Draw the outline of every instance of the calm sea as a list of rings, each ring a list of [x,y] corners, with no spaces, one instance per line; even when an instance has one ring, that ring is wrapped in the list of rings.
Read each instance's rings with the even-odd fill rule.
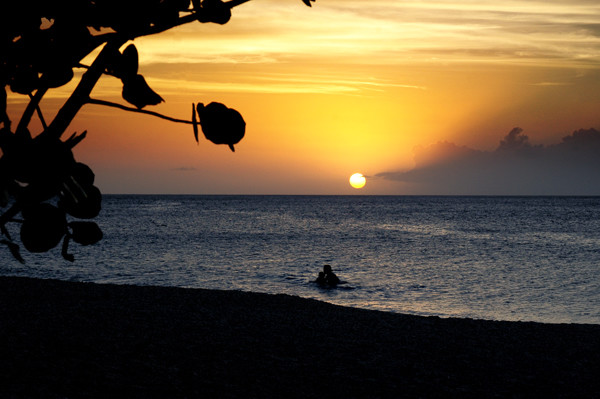
[[[76,257],[74,264],[61,259],[59,248],[47,254],[24,253],[27,263],[22,265],[12,260],[6,247],[0,247],[0,274],[136,285],[158,285],[290,294],[348,306],[414,314],[501,320],[600,324],[600,197],[421,197],[399,196],[116,196],[106,195],[98,222],[106,237],[98,244],[86,248],[73,243],[70,250]],[[324,289],[312,283],[324,264],[329,264],[345,283],[335,289]]]

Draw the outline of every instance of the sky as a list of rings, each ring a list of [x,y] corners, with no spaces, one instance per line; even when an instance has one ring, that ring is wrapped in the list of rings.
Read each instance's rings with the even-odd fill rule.
[[[299,0],[254,0],[234,8],[232,19],[225,25],[190,23],[160,34],[134,40],[140,56],[140,72],[166,102],[146,109],[182,119],[190,119],[192,103],[220,102],[238,110],[246,121],[246,137],[237,145],[235,153],[202,139],[197,145],[191,126],[97,105],[86,105],[68,129],[73,132],[89,131],[86,139],[75,148],[76,159],[91,166],[102,193],[235,194],[257,194],[524,195],[600,195],[600,144],[600,4],[597,0],[479,1],[317,0],[310,9]],[[120,80],[104,76],[91,95],[95,98],[122,103]],[[41,105],[49,120],[76,85],[77,78],[67,86],[49,91]],[[17,121],[26,100],[11,94],[8,109]],[[364,189],[351,188],[347,179],[358,171],[368,178]]]

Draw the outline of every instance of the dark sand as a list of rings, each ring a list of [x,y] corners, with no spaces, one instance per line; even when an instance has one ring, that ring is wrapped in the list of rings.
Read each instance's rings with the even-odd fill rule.
[[[6,277],[0,277],[0,397],[19,398],[41,397],[46,398],[125,397],[129,398],[228,397],[250,398],[405,397],[600,397],[600,325],[559,325],[418,317],[341,307],[291,296],[188,289],[104,285]]]

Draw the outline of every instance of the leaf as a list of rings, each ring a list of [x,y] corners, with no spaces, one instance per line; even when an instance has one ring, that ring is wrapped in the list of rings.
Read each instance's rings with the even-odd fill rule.
[[[122,53],[122,72],[125,79],[137,75],[139,66],[139,57],[137,49],[134,44],[130,44]]]
[[[101,230],[98,225],[94,222],[77,221],[69,223],[69,227],[71,228],[72,232],[71,236],[73,241],[84,246],[96,244],[98,242],[103,238],[103,234]]]
[[[97,217],[101,209],[102,196],[100,190],[95,186],[80,185],[77,181],[72,180],[67,182],[63,187],[63,191],[59,196],[58,206],[71,216],[82,219],[91,219]]]
[[[65,66],[57,67],[47,70],[42,76],[40,82],[50,88],[55,88],[60,87],[66,84],[71,81],[74,76],[72,68]]]
[[[197,143],[199,144],[199,135],[198,124],[196,114],[196,109],[194,103],[192,103],[192,119],[194,136]]]
[[[200,9],[195,9],[197,16],[197,20],[203,23],[210,22],[220,24],[222,25],[227,23],[231,17],[231,5],[225,3],[221,0],[203,0]]]
[[[62,239],[66,232],[67,223],[65,215],[63,211],[52,205],[47,203],[41,203],[31,207],[27,212],[21,211],[25,220],[21,226],[20,235],[21,241],[26,249],[30,252],[45,252],[55,247]]]
[[[67,145],[69,149],[74,147],[85,138],[87,134],[87,130],[86,130],[83,132],[78,136],[77,137],[77,133],[75,133],[66,140],[65,141],[65,145]]]
[[[152,90],[147,83],[142,75],[139,74],[131,78],[123,79],[123,86],[122,95],[123,99],[141,109],[148,105],[156,105],[163,101],[162,97]]]

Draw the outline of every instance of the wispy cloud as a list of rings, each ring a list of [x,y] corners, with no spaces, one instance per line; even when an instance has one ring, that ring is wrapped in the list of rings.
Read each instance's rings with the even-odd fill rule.
[[[147,63],[164,62],[273,63],[305,62],[322,63],[392,64],[440,59],[446,62],[469,62],[516,63],[549,65],[598,66],[600,56],[600,4],[592,1],[552,1],[548,2],[503,0],[492,3],[472,0],[434,2],[382,0],[365,2],[361,0],[330,0],[310,9],[301,8],[279,1],[265,1],[262,5],[250,3],[235,10],[232,20],[225,27],[210,25],[189,25],[155,37],[138,40],[145,47],[142,61]]]
[[[533,83],[530,85],[535,86],[547,87],[558,86],[567,86],[571,85],[571,83],[561,82],[536,82],[538,83]]]
[[[426,90],[426,87],[408,83],[404,84],[386,79],[353,75],[348,73],[343,76],[313,73],[258,72],[239,77],[232,71],[228,72],[223,70],[214,74],[209,73],[199,64],[179,64],[176,68],[182,73],[172,74],[166,72],[174,67],[167,64],[160,65],[146,66],[152,75],[162,76],[158,78],[153,78],[152,82],[161,88],[161,93],[165,94],[174,93],[223,92],[254,93],[276,93],[299,94],[307,93],[322,94],[367,95],[372,92],[381,92],[391,88],[414,90]]]

